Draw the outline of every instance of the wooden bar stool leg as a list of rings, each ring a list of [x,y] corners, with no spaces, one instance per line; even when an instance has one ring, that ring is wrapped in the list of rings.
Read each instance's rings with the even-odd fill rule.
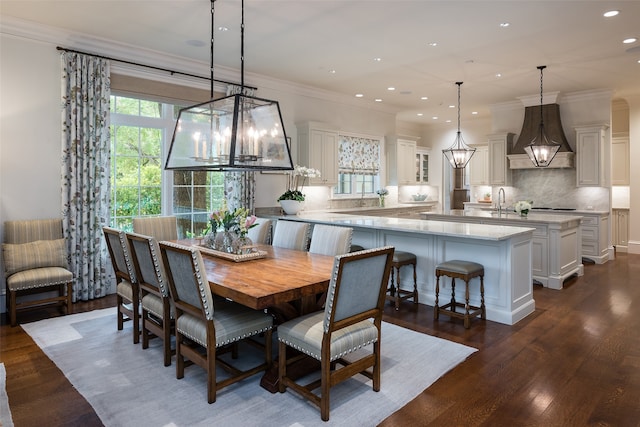
[[[396,281],[397,285],[397,286],[395,294],[395,310],[399,310],[401,298],[400,285],[401,281],[400,272],[400,267],[397,267]]]
[[[451,294],[452,292],[451,301],[451,310],[454,312],[456,312],[456,308],[455,291],[455,278],[452,278],[452,289]]]
[[[440,276],[436,275],[435,293],[434,312],[434,320],[438,320],[439,316],[439,297],[438,299],[439,293],[439,282]]]
[[[481,317],[482,319],[486,319],[486,310],[485,305],[484,290],[484,286],[483,275],[481,275],[480,278],[480,284],[481,308]]]
[[[469,329],[470,327],[470,322],[469,301],[470,296],[469,287],[469,280],[465,280],[465,306],[464,325],[465,329]]]
[[[414,262],[413,267],[413,277],[414,285],[413,298],[413,302],[414,304],[418,304],[418,297],[417,284],[417,280],[416,265]]]

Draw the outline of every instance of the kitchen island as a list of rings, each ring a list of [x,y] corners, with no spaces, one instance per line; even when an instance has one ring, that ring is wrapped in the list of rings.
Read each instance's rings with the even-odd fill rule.
[[[411,252],[417,255],[417,277],[420,302],[433,306],[435,297],[435,266],[441,262],[454,259],[469,260],[483,264],[485,271],[485,302],[487,319],[509,325],[514,324],[535,310],[535,303],[533,299],[531,259],[531,244],[534,228],[464,223],[356,215],[322,212],[305,212],[298,215],[280,217],[277,219],[353,227],[353,243],[368,248],[391,245],[398,250]],[[404,268],[400,275],[402,287],[408,289],[413,287],[412,276]],[[478,283],[471,282],[470,302],[475,305],[480,300]],[[451,292],[450,281],[441,286],[440,298],[445,298]],[[459,285],[456,289],[456,300],[464,300],[464,287]]]
[[[441,212],[425,212],[421,214],[422,218],[429,220],[462,222],[463,223],[525,226],[534,228],[532,242],[532,276],[534,280],[546,287],[553,289],[562,289],[564,280],[575,274],[582,276],[584,271],[581,248],[581,226],[582,216],[574,215],[562,215],[530,213],[525,217],[521,217],[518,213],[504,211],[500,212],[475,209],[467,210],[449,210]]]

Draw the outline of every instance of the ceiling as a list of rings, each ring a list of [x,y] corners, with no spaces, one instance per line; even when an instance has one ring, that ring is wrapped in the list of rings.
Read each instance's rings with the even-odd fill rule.
[[[612,89],[614,99],[640,93],[640,41],[623,45],[623,39],[640,36],[640,1],[556,0],[467,1],[447,0],[245,0],[245,71],[352,96],[362,93],[361,102],[380,102],[397,112],[399,120],[429,124],[456,120],[457,90],[455,81],[461,81],[461,113],[464,120],[474,117],[489,117],[491,104],[514,101],[521,96],[540,94],[540,75],[537,66],[544,65],[544,91],[565,93],[604,89]],[[35,22],[95,37],[202,62],[202,76],[209,74],[210,4],[209,0],[0,0],[0,15]],[[240,69],[240,0],[217,0],[215,4],[215,27],[227,27],[229,31],[215,31],[215,64]],[[621,11],[617,17],[604,18],[602,13],[614,9]]]

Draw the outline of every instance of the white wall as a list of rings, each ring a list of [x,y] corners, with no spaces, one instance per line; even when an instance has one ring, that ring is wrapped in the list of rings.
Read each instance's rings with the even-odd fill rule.
[[[630,160],[631,164],[630,171],[630,202],[629,227],[630,229],[629,236],[628,253],[640,254],[640,168],[635,167],[635,161],[640,160],[640,96],[625,98],[629,105],[629,122]]]

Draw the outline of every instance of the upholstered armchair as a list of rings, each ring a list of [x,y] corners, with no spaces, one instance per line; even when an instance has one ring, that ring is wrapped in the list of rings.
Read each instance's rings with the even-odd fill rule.
[[[63,237],[62,219],[44,219],[43,220],[9,221],[4,223],[3,263],[8,295],[7,302],[11,326],[17,326],[17,310],[32,308],[45,304],[61,304],[65,306],[67,314],[72,313],[72,287],[74,278],[72,273],[69,269],[66,243]],[[58,296],[54,297],[47,296],[39,299],[18,302],[18,294],[31,294],[54,291],[58,290]]]
[[[345,254],[350,252],[352,239],[353,229],[349,227],[336,226],[320,224],[315,224],[313,229],[309,251],[311,253],[333,256]]]
[[[278,220],[275,226],[272,245],[276,247],[280,247],[288,249],[307,251],[308,249],[310,230],[310,224],[301,222],[282,220]]]
[[[272,222],[270,219],[262,218],[257,218],[256,225],[248,230],[247,235],[250,238],[254,244],[270,244],[272,235]]]
[[[178,239],[177,230],[177,218],[174,216],[159,216],[155,217],[143,217],[133,218],[132,225],[135,233],[147,236],[152,236],[158,241],[166,240],[170,241]]]
[[[252,309],[225,299],[214,299],[210,289],[201,253],[193,248],[160,241],[160,248],[175,309],[176,359],[176,376],[179,380],[184,377],[184,371],[187,359],[207,371],[207,403],[215,403],[217,390],[240,381],[269,368],[272,361],[271,348],[273,321],[271,316],[261,311]],[[233,358],[237,358],[237,343],[242,340],[249,340],[264,333],[264,362],[242,370],[217,356],[228,350],[232,351]],[[216,379],[216,366],[222,367],[232,375],[222,380]],[[260,343],[252,341],[255,345]]]
[[[394,250],[393,246],[336,256],[324,310],[290,320],[278,326],[279,354],[279,391],[283,392],[289,387],[319,407],[323,421],[329,421],[330,388],[359,373],[372,380],[373,391],[380,391],[380,350],[382,313]],[[288,376],[287,367],[294,361],[308,356],[319,361],[321,366],[320,380],[303,384],[298,383],[295,375]],[[372,350],[363,352],[358,358],[352,357],[348,360],[343,357],[368,347]],[[299,356],[290,356],[287,346],[299,351]],[[319,388],[319,394],[313,391]]]
[[[104,226],[103,230],[112,265],[116,280],[117,322],[117,330],[123,330],[124,320],[132,320],[133,324],[133,344],[139,343],[140,327],[140,292],[133,265],[131,261],[130,252],[126,236],[124,231]]]
[[[163,342],[164,365],[168,367],[171,363],[171,335],[174,325],[174,313],[168,285],[158,243],[155,238],[134,233],[127,233],[126,235],[137,282],[140,289],[140,299],[142,310],[142,348],[147,349],[149,345],[149,339],[154,336],[161,338]]]

